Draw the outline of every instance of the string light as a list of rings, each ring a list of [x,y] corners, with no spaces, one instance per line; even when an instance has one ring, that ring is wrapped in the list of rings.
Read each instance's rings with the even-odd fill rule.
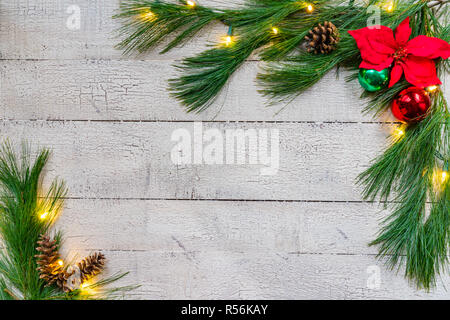
[[[63,265],[64,267],[64,261],[62,259],[58,259],[60,260],[57,260],[57,264],[62,267]]]
[[[306,8],[307,12],[312,13],[314,10],[314,8],[312,4],[307,4]]]
[[[387,4],[386,7],[386,11],[389,12],[389,13],[394,11],[394,4],[395,3],[391,2]]]
[[[279,33],[279,29],[277,27],[273,27],[272,29],[272,33],[275,35],[277,35]]]
[[[396,138],[397,140],[401,138],[405,135],[405,131],[403,127],[399,127],[395,129],[393,134]]]
[[[233,37],[228,35],[224,37],[223,38],[223,42],[225,45],[226,46],[230,46],[233,42]]]
[[[197,4],[193,1],[189,0],[186,2],[188,6],[193,7],[197,6],[195,5]]]
[[[147,10],[149,11],[146,11],[140,15],[141,20],[146,21],[150,21],[154,19],[155,19],[155,14],[151,11]]]
[[[222,38],[222,42],[225,46],[229,46],[233,44],[234,40],[232,35],[233,33],[233,29],[231,25],[230,25],[228,29],[227,35],[223,37]]]
[[[45,212],[38,217],[42,220],[46,219],[46,217],[50,214],[47,212]]]
[[[96,289],[93,285],[92,281],[90,280],[83,282],[80,287],[81,294],[88,295],[95,295],[97,294],[97,290]]]
[[[440,88],[436,85],[433,85],[428,87],[427,86],[426,91],[429,93],[434,93]]]
[[[449,175],[447,171],[445,170],[439,169],[435,169],[434,173],[433,171],[432,181],[434,188],[436,192],[441,192],[443,189],[443,187],[446,183],[449,178]]]
[[[447,181],[448,175],[446,171],[443,171],[441,175],[441,179],[442,183],[445,183],[446,179]]]

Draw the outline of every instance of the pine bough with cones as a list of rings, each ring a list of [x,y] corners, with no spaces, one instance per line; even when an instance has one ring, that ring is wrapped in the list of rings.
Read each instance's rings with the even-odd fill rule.
[[[122,297],[124,292],[136,288],[131,286],[121,287],[109,287],[110,284],[122,278],[127,273],[119,273],[103,278],[97,277],[105,267],[105,256],[101,253],[94,253],[77,263],[66,265],[59,252],[62,236],[61,232],[53,232],[53,238],[49,237],[50,231],[60,212],[67,192],[63,182],[55,180],[47,191],[42,190],[42,172],[49,158],[49,151],[45,149],[38,152],[33,162],[28,144],[23,144],[21,153],[17,152],[9,142],[5,142],[0,148],[0,229],[3,251],[0,255],[0,299],[11,300],[87,299],[110,299]]]
[[[56,240],[51,240],[48,235],[41,235],[36,250],[40,253],[35,256],[39,267],[37,269],[40,274],[40,278],[45,280],[47,282],[46,287],[55,284],[65,292],[69,292],[79,289],[81,286],[92,278],[96,276],[103,270],[105,263],[105,256],[101,253],[95,253],[90,255],[77,264],[65,267],[58,250],[58,245]]]

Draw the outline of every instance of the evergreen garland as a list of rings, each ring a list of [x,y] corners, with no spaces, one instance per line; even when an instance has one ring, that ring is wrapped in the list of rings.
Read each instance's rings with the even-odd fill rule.
[[[177,4],[153,0],[125,0],[115,18],[125,20],[119,34],[125,39],[117,46],[128,54],[135,50],[146,52],[170,35],[176,37],[164,48],[163,53],[185,42],[211,22],[220,21],[230,28],[227,40],[195,56],[184,59],[178,66],[181,74],[178,78],[170,80],[170,90],[189,111],[202,111],[212,103],[233,73],[256,49],[263,61],[267,62],[257,77],[262,93],[273,102],[291,100],[312,86],[331,70],[342,67],[357,72],[361,59],[360,52],[354,40],[346,31],[365,28],[373,13],[368,7],[385,5],[384,1],[370,0],[363,4],[357,4],[353,1],[325,0],[310,1],[278,0],[248,0],[245,5],[236,9],[211,9],[190,1],[181,1]],[[400,127],[404,134],[400,138],[394,133],[390,138],[390,146],[359,178],[364,198],[369,201],[379,200],[392,210],[392,214],[387,218],[379,235],[371,245],[380,245],[380,254],[392,269],[406,263],[405,274],[420,288],[429,289],[435,285],[440,272],[447,274],[448,253],[450,237],[450,179],[440,178],[436,174],[448,172],[450,158],[449,139],[449,111],[443,93],[439,91],[432,95],[432,109],[427,118],[421,122]],[[440,38],[448,42],[450,38],[450,28],[448,24],[448,0],[429,1],[415,0],[389,1],[395,10],[380,10],[382,24],[393,29],[410,16],[413,37],[423,35]],[[312,26],[330,20],[339,30],[341,38],[336,50],[327,55],[313,55],[300,47]],[[364,112],[378,116],[388,108],[395,97],[403,90],[410,86],[404,79],[392,86],[373,93],[364,92],[361,97],[369,100]],[[437,60],[438,74],[448,73],[449,61]],[[358,76],[356,72],[346,79],[355,80]]]
[[[0,300],[9,300],[92,299],[114,298],[121,292],[132,289],[132,287],[109,288],[105,286],[127,275],[125,273],[116,275],[90,283],[83,289],[78,289],[65,293],[52,282],[48,285],[39,272],[43,266],[38,261],[39,252],[37,248],[42,239],[41,235],[47,234],[56,220],[62,208],[64,198],[67,192],[65,185],[62,181],[54,180],[46,193],[42,192],[42,173],[51,153],[46,149],[39,151],[37,157],[32,162],[30,149],[27,144],[23,144],[21,153],[17,154],[9,142],[5,142],[0,148],[0,229],[2,249],[0,253]],[[58,248],[62,241],[62,232],[55,232],[54,242]]]

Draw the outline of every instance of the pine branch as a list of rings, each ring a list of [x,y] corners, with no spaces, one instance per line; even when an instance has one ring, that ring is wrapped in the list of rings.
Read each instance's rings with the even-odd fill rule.
[[[46,232],[57,216],[62,204],[62,199],[66,191],[63,183],[56,181],[52,184],[47,194],[42,196],[40,189],[40,176],[49,156],[49,150],[41,150],[32,165],[31,163],[29,147],[24,144],[20,156],[15,153],[9,143],[5,143],[0,150],[0,230],[5,248],[0,257],[0,267],[3,285],[8,287],[5,292],[20,292],[22,299],[40,299],[45,298],[52,294],[52,289],[44,288],[43,282],[39,277],[34,256],[36,252],[35,248],[39,235]],[[48,219],[41,220],[39,216],[48,211]]]
[[[354,11],[350,11],[347,0],[342,0],[340,1],[322,1],[319,3],[315,3],[315,9],[313,13],[302,11],[297,12],[289,16],[279,23],[280,36],[274,39],[270,45],[260,54],[261,59],[265,61],[277,61],[285,59],[290,54],[300,49],[303,42],[310,29],[314,26],[325,21],[331,21],[336,22],[335,17],[340,17],[345,20],[345,15],[349,15],[354,14]]]
[[[179,78],[170,80],[170,88],[173,94],[186,106],[188,111],[202,111],[211,104],[220,92],[230,77],[254,51],[269,43],[275,37],[271,32],[272,28],[287,17],[303,8],[296,3],[289,1],[280,1],[277,5],[263,6],[259,5],[250,9],[243,9],[231,16],[227,21],[236,30],[237,36],[233,38],[232,43],[219,45],[219,47],[210,49],[194,57],[184,59],[178,67],[183,73]]]
[[[385,257],[389,266],[393,268],[406,259],[406,276],[415,281],[418,287],[429,289],[434,285],[438,274],[447,261],[447,255],[450,226],[448,214],[449,196],[449,182],[445,181],[444,185],[437,187],[441,182],[436,176],[436,170],[444,165],[436,158],[436,153],[449,154],[449,118],[444,97],[441,92],[434,102],[432,114],[420,123],[406,129],[405,136],[399,140],[393,135],[391,145],[383,155],[379,157],[371,167],[360,175],[359,183],[364,186],[363,196],[367,200],[372,201],[378,198],[388,206],[388,201],[394,201],[392,214],[385,220],[384,225],[378,237],[371,245],[380,245],[379,256]],[[426,207],[428,199],[432,201],[432,206],[428,219],[426,219]]]
[[[212,103],[224,86],[229,78],[251,54],[253,50],[265,44],[269,39],[266,37],[257,38],[250,36],[247,41],[243,39],[230,47],[215,48],[204,52],[194,57],[184,59],[178,67],[183,73],[179,78],[170,80],[170,87],[173,95],[179,99],[187,108],[188,111],[195,111],[199,112],[205,109]],[[249,45],[255,45],[255,48]]]
[[[226,17],[222,11],[216,11],[197,5],[190,7],[183,0],[178,4],[168,3],[159,1],[139,0],[128,0],[121,3],[120,12],[112,18],[128,20],[119,30],[119,36],[126,38],[116,46],[127,54],[135,50],[141,53],[151,49],[158,44],[167,36],[179,33],[160,53],[165,53],[176,46],[185,42],[192,37],[204,27],[214,20],[220,20]]]
[[[29,146],[24,144],[20,153],[16,152],[8,141],[0,147],[0,233],[4,247],[0,255],[0,299],[7,300],[30,299],[34,300],[55,299],[73,299],[100,298],[135,288],[136,287],[104,288],[105,285],[117,280],[126,274],[120,274],[91,284],[102,289],[94,294],[87,293],[81,290],[68,294],[64,294],[55,286],[46,287],[44,280],[40,278],[37,261],[35,255],[39,253],[36,249],[39,236],[47,233],[57,218],[63,204],[63,200],[67,191],[63,182],[55,180],[46,193],[42,193],[41,179],[42,173],[51,153],[46,149],[39,151],[33,162]],[[55,239],[58,245],[61,241],[61,233],[56,232]]]

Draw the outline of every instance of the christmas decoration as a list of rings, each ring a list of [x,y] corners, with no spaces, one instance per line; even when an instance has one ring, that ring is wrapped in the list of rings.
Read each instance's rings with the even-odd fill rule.
[[[410,18],[408,17],[398,26],[395,32],[395,37],[392,29],[384,26],[380,26],[376,28],[368,27],[362,29],[349,31],[350,35],[354,37],[360,50],[363,61],[360,65],[360,68],[373,69],[380,71],[394,64],[391,73],[391,79],[389,87],[391,87],[398,82],[404,73],[407,81],[413,85],[419,87],[425,87],[440,84],[442,83],[437,76],[434,59],[438,58],[447,59],[450,55],[450,44],[446,41],[437,38],[421,35],[409,40],[412,33],[410,26]]]
[[[80,271],[80,277],[82,282],[86,281],[100,273],[103,270],[105,262],[105,258],[103,254],[99,253],[95,253],[80,261],[82,262],[78,263],[78,267]]]
[[[247,5],[234,9],[209,8],[196,4],[194,9],[184,2],[177,4],[156,0],[124,0],[116,17],[125,22],[120,31],[123,41],[117,46],[127,54],[151,50],[166,37],[171,39],[161,53],[166,52],[190,39],[209,24],[216,21],[224,23],[224,41],[192,57],[186,57],[178,66],[180,76],[169,81],[170,91],[190,111],[202,111],[212,104],[233,73],[257,50],[260,58],[265,64],[257,78],[262,94],[270,98],[271,102],[289,102],[316,83],[331,70],[345,67],[352,72],[361,68],[381,73],[362,71],[360,76],[355,72],[347,80],[359,79],[370,89],[379,87],[372,85],[376,74],[383,80],[386,73],[390,71],[389,85],[371,93],[364,93],[370,99],[364,111],[379,115],[389,108],[400,92],[412,86],[420,88],[433,88],[440,84],[439,76],[446,70],[444,64],[450,53],[450,30],[439,22],[445,19],[446,0],[429,1],[405,0],[386,3],[381,1],[339,2],[328,0],[307,2],[287,0],[248,0]],[[449,112],[442,90],[436,90],[430,95],[431,107],[397,105],[404,121],[418,122],[393,129],[391,146],[357,179],[363,188],[363,198],[368,201],[379,200],[392,211],[372,245],[378,245],[380,255],[390,268],[397,268],[401,263],[405,263],[405,276],[414,281],[418,287],[428,289],[434,286],[439,275],[447,270],[450,229],[448,210],[450,203],[450,179],[436,179],[435,170],[446,172],[450,156]],[[374,7],[379,7],[380,24],[360,29],[374,19]],[[327,39],[335,41],[335,30],[340,30],[339,43],[326,43]],[[296,50],[306,40],[307,50]],[[233,28],[233,36],[225,33],[226,28]],[[324,21],[332,21],[334,28],[329,24],[325,27]],[[144,18],[148,11],[152,13],[151,18]]]
[[[48,283],[44,286],[50,286],[55,283],[65,292],[69,292],[80,288],[83,283],[98,275],[103,270],[105,262],[105,256],[101,253],[95,253],[87,257],[76,265],[65,268],[63,261],[60,257],[57,249],[58,245],[56,240],[50,240],[49,235],[41,235],[38,244],[40,246],[35,249],[40,253],[34,256],[37,258],[38,270],[40,274],[40,278],[45,280]]]
[[[308,52],[313,52],[316,54],[322,53],[321,54],[329,53],[335,50],[337,45],[339,41],[339,32],[335,25],[331,22],[325,21],[324,23],[317,26],[310,30],[307,36],[304,37],[307,42],[307,48]]]
[[[358,76],[358,80],[362,87],[368,91],[373,92],[380,90],[386,86],[387,86],[389,79],[389,69],[384,69],[379,71],[372,69],[360,69]]]
[[[81,286],[86,280],[96,275],[104,268],[104,255],[95,253],[74,266],[67,266],[59,252],[62,236],[60,232],[55,232],[53,239],[49,236],[49,232],[61,209],[67,191],[62,181],[53,181],[48,191],[41,190],[42,173],[49,157],[49,150],[40,150],[32,163],[28,145],[24,144],[20,154],[16,153],[10,143],[7,142],[0,146],[0,228],[3,250],[0,260],[0,299],[5,300],[15,299],[36,300],[63,299],[82,299],[115,298],[116,294],[135,288],[133,287],[107,288],[107,285],[123,277],[125,273],[93,281],[91,285],[96,289],[85,292]]]
[[[417,122],[424,119],[428,113],[431,105],[431,100],[427,92],[420,88],[415,87],[411,87],[400,92],[400,93],[394,100],[392,104],[392,112],[395,117],[399,120],[403,122]]]
[[[58,246],[56,240],[51,240],[47,235],[41,235],[39,240],[37,243],[39,246],[35,249],[40,253],[34,256],[38,259],[37,260],[38,269],[40,276],[40,278],[45,280],[47,282],[46,286],[49,286],[61,280],[61,274],[64,270],[64,264],[59,255],[57,248]]]

